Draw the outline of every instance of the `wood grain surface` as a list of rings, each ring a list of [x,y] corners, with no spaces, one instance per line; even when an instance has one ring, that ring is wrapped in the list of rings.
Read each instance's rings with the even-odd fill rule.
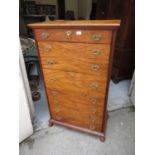
[[[40,54],[41,58],[47,57],[50,58],[69,58],[76,59],[81,58],[90,59],[94,59],[95,62],[101,62],[108,61],[109,59],[110,49],[110,45],[108,44],[96,44],[78,43],[57,42],[43,41],[39,41],[38,44]]]
[[[102,21],[59,21],[28,24],[28,26],[34,29],[35,36],[37,43],[38,50],[46,91],[51,117],[50,123],[58,124],[99,136],[102,140],[105,139],[105,131],[107,115],[106,107],[107,105],[108,92],[113,56],[113,52],[115,41],[116,31],[120,24],[120,20],[110,20]]]
[[[105,63],[97,62],[93,60],[82,58],[78,58],[74,60],[75,59],[69,58],[51,58],[45,57],[47,58],[41,58],[41,62],[44,69],[58,70],[62,71],[73,72],[86,74],[99,75],[106,76],[107,74],[108,61],[104,62]],[[71,75],[73,75],[74,73]]]
[[[76,20],[72,21],[62,20],[61,21],[57,20],[57,21],[44,22],[34,23],[28,24],[28,27],[33,28],[51,28],[56,27],[60,28],[73,27],[88,27],[86,28],[92,27],[96,28],[97,27],[101,27],[103,29],[108,27],[112,29],[112,28],[116,28],[115,29],[119,27],[120,26],[120,22],[122,21],[118,20]]]
[[[98,43],[105,43],[109,44],[111,42],[111,38],[112,34],[111,31],[95,30],[82,30],[66,29],[68,30],[62,29],[48,29],[50,30],[42,29],[38,29],[36,30],[35,31],[35,35],[37,36],[37,40],[40,41],[61,41],[70,42],[93,43],[97,44]],[[93,35],[97,35],[102,38],[98,40],[94,40],[93,38]],[[68,32],[69,31],[72,33],[69,38],[66,33]],[[45,34],[49,37],[46,38],[42,37],[43,34]],[[78,31],[79,33],[81,30],[81,35],[77,35]]]
[[[100,76],[96,76],[77,73],[76,72],[74,77],[70,76],[68,72],[56,70],[43,69],[44,76],[45,80],[46,88],[51,88],[54,90],[61,90],[69,93],[76,92],[87,94],[87,93],[90,94],[92,93],[97,95],[98,96],[102,96],[105,92],[107,79],[105,75],[105,77]]]

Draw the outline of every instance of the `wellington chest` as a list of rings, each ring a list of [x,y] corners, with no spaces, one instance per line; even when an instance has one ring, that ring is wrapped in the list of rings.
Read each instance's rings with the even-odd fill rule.
[[[101,20],[87,21],[58,21],[29,24],[28,26],[34,30],[35,38],[38,49],[38,51],[41,67],[48,101],[48,105],[51,117],[50,120],[50,125],[57,124],[98,136],[103,142],[105,138],[105,130],[107,119],[107,113],[106,109],[108,92],[112,61],[113,57],[113,50],[115,42],[115,38],[117,29],[120,25],[120,20]]]

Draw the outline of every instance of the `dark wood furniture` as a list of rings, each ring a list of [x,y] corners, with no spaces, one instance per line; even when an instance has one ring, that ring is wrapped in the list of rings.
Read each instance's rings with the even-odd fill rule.
[[[59,19],[65,19],[65,0],[57,0],[58,8],[58,15]]]
[[[51,116],[50,125],[57,124],[61,125],[99,136],[103,142],[105,138],[105,129],[107,117],[107,113],[106,108],[110,74],[113,55],[113,50],[115,42],[116,31],[120,24],[120,20],[94,21],[89,21],[84,20],[80,21],[59,21],[31,24],[27,25],[34,30],[36,40],[38,48],[38,52],[42,69],[48,102]]]
[[[133,0],[98,0],[97,6],[96,19],[121,19],[121,24],[117,34],[115,50],[114,59],[112,70],[112,78],[114,82],[119,82],[119,80],[132,77],[135,66],[135,1]]]

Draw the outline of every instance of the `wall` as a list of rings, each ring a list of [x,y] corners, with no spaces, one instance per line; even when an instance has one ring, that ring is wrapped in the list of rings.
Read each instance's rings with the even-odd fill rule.
[[[89,19],[90,17],[90,15],[92,7],[92,0],[78,0],[78,17],[80,18]]]
[[[78,19],[78,0],[65,0],[65,9],[66,11],[69,10],[75,11],[74,12],[75,19]]]

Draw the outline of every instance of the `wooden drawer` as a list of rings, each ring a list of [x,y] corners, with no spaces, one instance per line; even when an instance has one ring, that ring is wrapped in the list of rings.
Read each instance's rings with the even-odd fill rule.
[[[44,76],[46,88],[56,90],[60,90],[72,93],[73,92],[78,92],[84,94],[93,94],[97,96],[102,96],[104,92],[105,94],[106,88],[106,83],[107,77],[98,76],[79,74],[81,73],[75,73],[74,76],[68,76],[69,73],[64,71],[60,71],[54,70],[43,69]]]
[[[104,120],[100,117],[97,117],[96,119],[97,121],[95,123],[91,121],[90,117],[89,116],[89,115],[84,114],[77,110],[72,110],[65,108],[61,108],[61,112],[57,113],[53,111],[52,112],[52,116],[53,120],[55,120],[65,123],[73,125],[80,127],[81,127],[97,131],[102,131],[102,120]],[[52,110],[54,109],[51,106]]]
[[[110,46],[111,45],[105,44],[99,44],[75,43],[67,43],[61,42],[63,43],[57,42],[45,42],[41,41],[37,43],[39,44],[38,45],[41,59],[42,58],[47,58],[45,57],[52,58],[69,58],[73,59],[73,58],[77,59],[78,58],[95,59],[96,62],[106,62],[109,60]]]
[[[77,106],[69,105],[68,102],[63,101],[62,103],[58,105],[54,104],[49,100],[51,112],[52,112],[53,119],[58,120],[56,121],[61,121],[65,123],[71,123],[72,125],[76,125],[80,127],[84,127],[89,129],[91,126],[95,126],[94,130],[101,131],[101,127],[103,118],[103,112],[101,108],[99,107],[95,108],[91,108],[85,105],[81,105],[81,104]],[[96,110],[96,111],[94,114],[93,111]]]
[[[59,41],[72,42],[94,43],[103,43],[110,44],[111,42],[111,40],[112,32],[107,30],[83,30],[65,29],[38,29],[34,31],[36,32],[35,33],[37,41],[43,40],[52,41]]]
[[[84,95],[77,93],[68,93],[60,91],[55,91],[51,89],[47,89],[48,98],[50,106],[50,111],[51,109],[53,119],[66,123],[67,123],[81,127],[87,128],[88,129],[97,131],[101,131],[102,127],[103,114],[104,104],[103,97],[97,97],[97,102],[95,103],[93,102],[92,104],[91,100],[93,95],[87,96],[89,95]]]
[[[103,107],[105,99],[105,94],[102,94],[102,96],[96,96],[96,95],[92,93],[90,94],[86,94],[79,92],[74,92],[70,93],[65,91],[59,90],[55,90],[51,88],[52,89],[47,89],[48,98],[49,98],[51,102],[55,102],[57,104],[65,102],[69,105],[74,106],[85,105],[91,108],[98,107]]]
[[[92,74],[105,76],[107,75],[108,67],[108,61],[106,60],[102,62],[96,62],[96,60],[89,59],[83,58],[78,58],[74,59],[70,58],[53,58],[43,57],[45,58],[41,58],[41,60],[42,68],[45,69],[60,70],[69,72],[73,72],[87,74]],[[70,76],[74,77],[75,75],[75,73],[68,73],[68,76]]]
[[[53,102],[54,101],[49,99],[50,105],[51,106],[54,106],[52,107],[51,107],[51,111],[53,111],[55,113],[60,113],[64,110],[66,109],[67,110],[68,108],[68,112],[73,111],[79,111],[80,114],[86,115],[90,117],[91,116],[102,117],[103,109],[103,105],[101,106],[93,106],[91,105],[89,106],[85,104],[77,104],[76,102],[68,103],[69,102],[65,100],[60,103],[60,101],[58,104]],[[56,99],[58,97],[55,97],[55,101]],[[90,121],[90,118],[89,119]]]

